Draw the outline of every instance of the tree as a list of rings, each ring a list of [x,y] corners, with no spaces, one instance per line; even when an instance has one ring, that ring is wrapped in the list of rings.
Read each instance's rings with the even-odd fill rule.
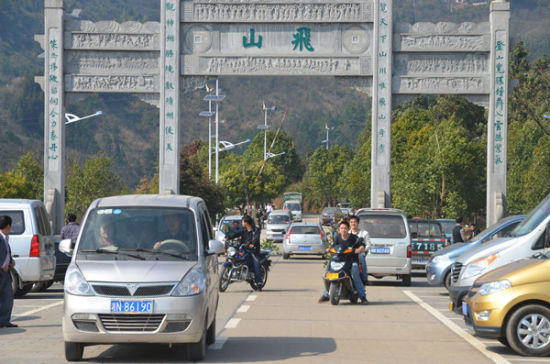
[[[370,206],[371,157],[371,134],[369,128],[365,128],[359,139],[359,146],[357,149],[352,162],[346,165],[339,183],[343,188],[344,197],[354,206],[359,207],[365,207]]]
[[[127,193],[127,188],[123,182],[113,171],[113,159],[100,154],[88,159],[85,163],[84,168],[81,168],[77,162],[73,164],[68,173],[66,184],[66,210],[79,216],[83,215],[90,204],[97,198]]]
[[[35,155],[31,152],[22,155],[15,169],[15,173],[20,173],[26,177],[28,194],[26,198],[39,200],[43,200],[43,186],[44,176],[43,167],[38,162],[35,158]]]

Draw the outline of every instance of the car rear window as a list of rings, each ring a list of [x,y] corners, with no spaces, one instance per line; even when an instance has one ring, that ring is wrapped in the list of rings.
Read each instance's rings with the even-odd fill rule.
[[[288,203],[286,204],[285,205],[285,209],[288,209],[292,211],[301,211],[300,204],[296,203]]]
[[[413,222],[409,222],[409,228],[411,233],[416,232],[418,237],[429,238],[440,238],[445,234],[441,230],[440,225],[432,222],[421,221],[419,222],[411,221]]]
[[[370,238],[392,238],[396,239],[401,238],[405,238],[407,233],[403,217],[398,215],[363,215],[363,214],[359,216],[360,220],[359,228],[367,231]]]
[[[291,234],[314,234],[319,235],[320,233],[319,228],[316,226],[294,226],[293,228],[292,226]]]
[[[268,219],[268,223],[273,224],[288,224],[290,221],[290,219],[288,215],[269,215]]]
[[[25,227],[24,216],[23,211],[0,211],[0,215],[7,215],[11,217],[12,221],[12,227],[11,231],[9,235],[19,235],[25,232]]]

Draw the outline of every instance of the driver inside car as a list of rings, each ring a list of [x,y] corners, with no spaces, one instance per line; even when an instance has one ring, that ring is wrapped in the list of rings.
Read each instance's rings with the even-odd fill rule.
[[[154,244],[153,249],[154,251],[158,251],[161,247],[163,242],[174,240],[186,244],[190,241],[190,237],[185,225],[182,220],[181,216],[177,214],[171,214],[169,215],[165,215],[163,219],[164,224],[167,230],[162,236],[162,239]]]

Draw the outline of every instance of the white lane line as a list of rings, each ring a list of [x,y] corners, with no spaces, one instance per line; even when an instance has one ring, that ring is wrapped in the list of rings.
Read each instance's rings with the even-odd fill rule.
[[[228,338],[226,337],[217,336],[216,338],[216,342],[208,347],[208,349],[213,350],[221,350],[223,347]]]
[[[515,362],[517,361],[524,362],[546,363],[549,363],[550,361],[549,359],[541,358],[542,357],[536,358],[530,358],[514,357],[510,357],[509,359]]]
[[[249,295],[246,299],[246,301],[255,301],[257,297],[257,295]]]
[[[49,309],[59,305],[63,304],[63,300],[61,300],[51,304],[21,313],[22,314],[15,315],[13,321],[16,321],[21,318],[24,317],[32,315],[41,311]]]
[[[239,313],[244,313],[248,311],[250,307],[249,305],[241,305],[237,311]]]
[[[482,343],[457,325],[450,320],[435,309],[423,301],[418,297],[408,290],[402,291],[413,301],[418,304],[452,331],[463,339],[484,355],[495,363],[500,364],[510,364],[510,362],[501,356],[495,353],[488,351]]]
[[[227,329],[232,328],[236,328],[239,323],[242,320],[239,318],[231,318],[226,324],[224,328]]]

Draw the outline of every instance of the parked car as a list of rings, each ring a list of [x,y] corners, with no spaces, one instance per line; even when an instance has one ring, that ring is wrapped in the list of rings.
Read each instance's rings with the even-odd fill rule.
[[[321,225],[326,226],[330,225],[331,221],[334,216],[340,216],[341,214],[339,208],[335,207],[326,207],[322,210],[320,220]]]
[[[528,356],[550,356],[550,342],[549,338],[550,322],[550,250],[546,251],[536,257],[521,259],[500,267],[478,278],[468,293],[463,305],[463,312],[466,316],[466,322],[472,324],[477,336],[487,338],[495,338],[521,355]],[[546,229],[545,240],[550,242],[550,231]]]
[[[302,221],[302,211],[301,202],[297,200],[288,200],[290,201],[285,201],[283,205],[283,210],[289,211],[293,214],[292,215],[294,221]]]
[[[452,269],[452,283],[448,293],[451,299],[451,309],[460,314],[463,298],[478,277],[490,271],[516,260],[529,257],[542,251],[550,245],[550,241],[545,240],[546,233],[550,228],[550,193],[538,206],[534,208],[522,222],[506,236],[480,246],[458,257]]]
[[[448,241],[452,244],[454,244],[454,240],[452,236],[452,231],[455,227],[456,223],[455,219],[437,219],[440,223],[443,231]]]
[[[292,222],[292,216],[289,211],[281,210],[273,210],[269,215],[267,219],[266,226],[266,238],[273,241],[282,242]]]
[[[328,240],[321,226],[317,223],[293,223],[290,228],[283,242],[283,259],[289,259],[291,255],[319,255],[323,256],[328,246]]]
[[[225,216],[220,220],[217,228],[216,229],[216,234],[215,239],[221,241],[223,241],[225,237],[228,232],[233,231],[233,221],[237,221],[240,229],[242,226],[242,220],[243,216],[237,215],[232,215],[230,216]]]
[[[466,242],[462,242],[451,245],[434,253],[426,266],[426,274],[427,280],[430,285],[439,286],[444,285],[448,290],[451,284],[451,268],[457,257],[485,243],[504,236],[514,229],[527,215],[516,215],[504,218],[486,229]]]
[[[411,251],[412,255],[411,260],[412,268],[419,268],[424,269],[428,261],[433,253],[449,245],[449,243],[440,225],[439,221],[427,219],[409,219],[408,223],[412,238],[411,247]]]
[[[72,253],[72,259],[66,274],[64,289],[64,310],[62,324],[66,360],[77,361],[82,359],[84,347],[88,345],[125,343],[154,343],[187,344],[188,359],[196,361],[204,358],[207,345],[214,343],[216,334],[215,322],[219,294],[218,287],[218,255],[224,252],[224,243],[212,239],[212,230],[206,205],[201,198],[177,195],[131,195],[102,198],[92,202],[83,220],[82,229],[73,252],[70,239],[62,240],[60,250],[65,253]]]
[[[9,240],[12,255],[16,264],[10,271],[12,278],[12,286],[15,297],[21,297],[30,291],[34,283],[38,283],[51,281],[54,277],[55,265],[54,240],[45,206],[41,201],[21,199],[0,199],[0,215],[7,215],[11,217],[13,222]]]
[[[370,249],[366,257],[366,261],[369,275],[379,278],[386,276],[395,276],[402,281],[403,285],[408,286],[411,284],[411,237],[407,222],[406,216],[402,210],[387,208],[365,208],[357,211],[356,214],[360,220],[359,225],[360,229],[366,230],[369,234],[371,245]]]

